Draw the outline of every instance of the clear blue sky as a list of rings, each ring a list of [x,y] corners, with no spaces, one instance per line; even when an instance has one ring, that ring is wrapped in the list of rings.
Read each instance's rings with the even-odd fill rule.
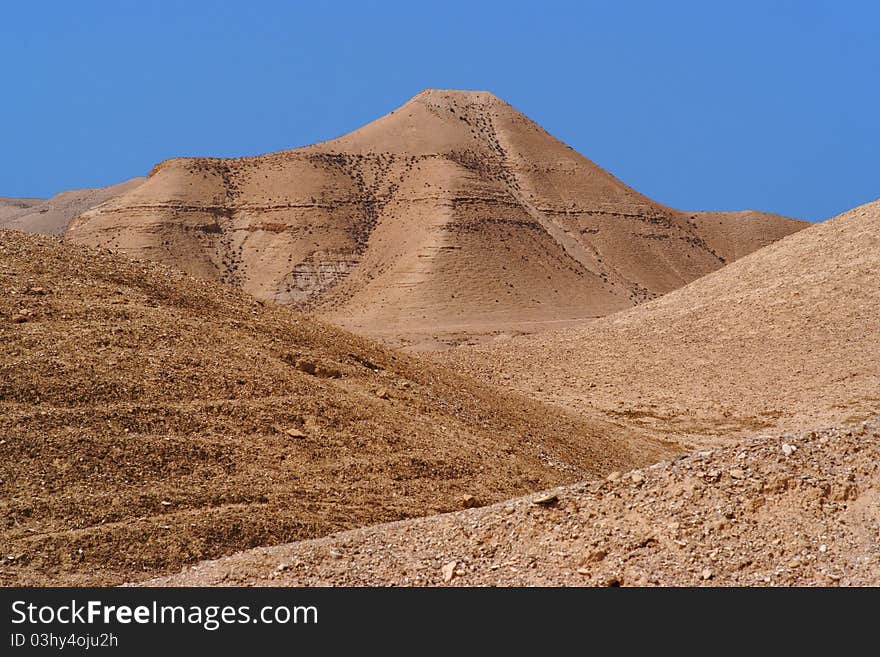
[[[816,220],[880,197],[880,2],[623,2],[346,2],[243,0],[239,2],[59,1],[4,2],[0,16],[0,196],[47,196],[63,189],[105,185],[148,172],[155,162],[175,155],[234,156],[279,150],[338,136],[392,110],[425,87],[481,89],[492,91],[635,188],[657,200],[684,209],[762,209]]]

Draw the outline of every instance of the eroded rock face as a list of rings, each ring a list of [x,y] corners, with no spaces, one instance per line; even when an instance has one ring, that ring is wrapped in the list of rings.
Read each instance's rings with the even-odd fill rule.
[[[650,201],[565,145],[504,102],[489,93],[428,90],[390,114],[339,139],[291,151],[241,159],[175,159],[160,163],[140,187],[82,215],[68,229],[67,240],[110,248],[180,266],[192,273],[232,283],[261,298],[308,306],[334,322],[369,332],[480,325],[490,329],[513,323],[536,325],[604,315],[655,297],[683,285],[764,244],[803,227],[805,223],[766,215],[686,214]]]
[[[348,275],[356,265],[357,261],[345,256],[341,256],[336,260],[331,259],[329,255],[315,254],[312,258],[295,266],[288,276],[281,281],[274,300],[281,303],[303,304],[318,297]]]

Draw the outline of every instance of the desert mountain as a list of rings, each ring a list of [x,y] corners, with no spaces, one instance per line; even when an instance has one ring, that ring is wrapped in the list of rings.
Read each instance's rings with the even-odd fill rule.
[[[33,207],[37,205],[45,202],[45,199],[33,198],[18,198],[0,197],[0,222],[5,222],[20,214],[27,212]]]
[[[149,261],[129,261],[117,255],[22,232],[1,231],[0,242],[0,542],[4,547],[0,583],[9,584],[111,584],[178,569],[180,565],[252,547],[323,535],[337,530],[488,503],[592,475],[653,462],[669,451],[651,442],[615,437],[612,424],[585,421],[548,406],[496,390],[412,356],[401,355],[277,305],[263,303],[237,290]]]
[[[516,338],[492,347],[454,350],[450,355],[463,369],[506,384],[541,399],[583,412],[598,410],[664,436],[706,442],[764,429],[807,427],[859,420],[880,411],[880,200],[860,207],[776,242],[685,287],[646,304],[594,322],[585,327]]]
[[[134,188],[145,180],[141,177],[103,188],[72,190],[60,193],[48,199],[30,199],[0,198],[0,229],[9,229],[53,235],[63,235],[71,221],[77,216],[102,203]]]
[[[585,586],[878,586],[880,575],[880,417],[868,422],[801,433],[762,436],[722,449],[703,451],[644,469],[566,487],[488,507],[348,531],[315,540],[254,550],[204,564],[148,584],[164,586]]]
[[[357,331],[388,338],[412,333],[416,341],[451,335],[533,330],[605,315],[669,292],[803,226],[804,222],[758,213],[745,216],[680,212],[651,201],[565,145],[506,103],[486,92],[427,90],[381,119],[338,139],[299,149],[243,159],[172,159],[157,165],[144,184],[77,218],[66,235],[70,241],[104,247],[182,267],[189,273],[236,284],[259,298],[309,307],[321,317]]]

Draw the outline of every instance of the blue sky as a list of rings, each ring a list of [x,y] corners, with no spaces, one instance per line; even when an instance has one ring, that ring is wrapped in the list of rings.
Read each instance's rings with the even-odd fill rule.
[[[338,136],[392,110],[424,88],[488,89],[506,100],[579,151],[653,199],[684,209],[761,209],[817,220],[880,197],[877,156],[880,138],[880,4],[871,2],[512,2],[293,2],[253,0],[237,2],[61,1],[5,2],[0,13],[0,196],[46,196],[64,189],[111,184],[148,171],[155,162],[176,155],[232,156],[280,150]]]

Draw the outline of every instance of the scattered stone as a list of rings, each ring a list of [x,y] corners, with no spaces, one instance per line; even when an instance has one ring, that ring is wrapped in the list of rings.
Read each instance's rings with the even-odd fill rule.
[[[848,483],[833,486],[830,491],[830,498],[834,501],[844,501],[856,499],[859,494],[859,487],[853,484]]]
[[[386,388],[383,387],[378,389],[375,392],[375,396],[380,399],[387,399],[389,395],[388,396],[388,392]]]
[[[789,487],[790,478],[784,475],[779,475],[769,480],[765,485],[765,489],[770,492],[779,492],[784,491]]]
[[[462,501],[462,506],[467,509],[476,507],[478,505],[477,500],[473,495],[468,494],[463,496]]]
[[[622,473],[618,471],[613,471],[607,475],[606,480],[612,482],[618,481],[622,476]]]
[[[299,359],[294,364],[295,368],[305,373],[312,375],[316,375],[317,366],[314,362],[307,360],[303,359]]]
[[[332,559],[340,559],[343,557],[343,553],[339,550],[335,548],[331,548],[329,553]]]
[[[635,471],[630,475],[630,479],[634,485],[639,485],[645,482],[645,476],[641,472]]]
[[[307,437],[307,434],[297,428],[289,428],[284,430],[285,434],[293,438],[301,439]]]
[[[589,563],[597,563],[605,559],[607,555],[607,551],[602,549],[598,549],[591,552],[583,559],[582,563],[586,564]]]
[[[321,378],[342,378],[342,372],[336,368],[318,365],[315,370],[315,375]]]
[[[703,580],[708,580],[712,578],[713,576],[713,572],[709,569],[707,568],[702,570],[701,576]]]
[[[787,456],[791,456],[797,449],[797,447],[793,445],[787,443],[783,443],[781,448],[784,455]]]
[[[657,539],[653,536],[649,535],[643,537],[636,542],[634,546],[636,550],[637,549],[654,546],[658,544]]]
[[[383,369],[382,367],[371,361],[357,354],[353,353],[349,353],[348,357],[352,359],[356,362],[364,367],[373,371],[378,371]]]
[[[441,573],[443,577],[444,582],[450,582],[455,575],[455,569],[457,565],[457,561],[451,561],[441,567]]]
[[[730,470],[729,474],[731,478],[739,480],[744,479],[746,475],[742,469],[735,468]]]
[[[711,527],[714,531],[721,531],[725,529],[728,525],[727,521],[723,519],[719,519],[712,522]]]
[[[553,506],[557,504],[559,500],[558,495],[554,494],[548,494],[533,500],[533,504],[539,506],[545,507],[549,507]]]
[[[161,505],[166,507],[172,505],[172,502],[167,500],[162,500],[161,503]]]

